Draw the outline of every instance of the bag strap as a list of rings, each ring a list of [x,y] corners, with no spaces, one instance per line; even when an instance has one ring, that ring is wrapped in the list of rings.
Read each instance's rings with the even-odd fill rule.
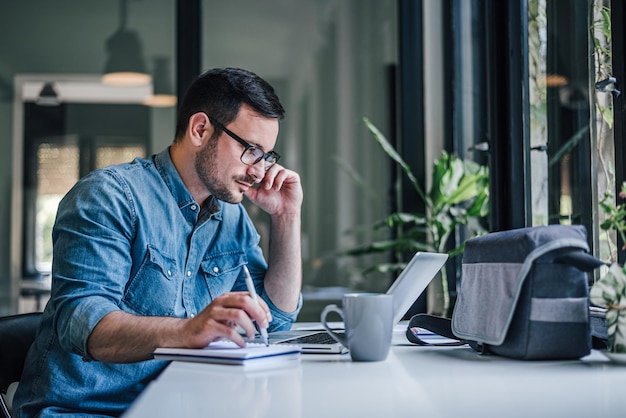
[[[425,346],[457,346],[468,345],[473,349],[481,354],[486,354],[490,353],[489,349],[487,345],[480,344],[475,341],[467,340],[459,338],[452,332],[450,319],[427,314],[416,314],[410,319],[406,334],[407,339],[414,344]],[[420,329],[424,329],[439,335],[456,341],[441,343],[429,343],[419,338],[419,333]]]
[[[422,313],[414,315],[410,320],[406,332],[406,336],[409,341],[415,344],[425,346],[458,346],[468,344],[477,351],[483,352],[487,352],[487,346],[458,337],[453,333],[451,319]],[[582,248],[575,246],[572,250],[555,258],[553,262],[572,265],[582,271],[589,272],[603,265],[609,265],[588,253]],[[456,341],[444,343],[430,343],[419,338],[420,328]],[[530,263],[525,262],[527,268],[529,268],[535,258],[555,249],[553,242],[546,248],[542,248],[531,257]]]
[[[584,251],[580,250],[575,250],[559,256],[554,259],[555,262],[561,264],[568,264],[573,266],[580,270],[585,272],[589,272],[601,266],[610,264],[603,261]]]
[[[451,320],[447,318],[426,314],[415,314],[410,320],[406,332],[406,336],[409,341],[416,344],[424,346],[458,346],[467,344],[468,342],[457,337],[453,333],[451,327]],[[429,343],[419,338],[419,329],[424,329],[439,335],[457,341],[442,343]]]

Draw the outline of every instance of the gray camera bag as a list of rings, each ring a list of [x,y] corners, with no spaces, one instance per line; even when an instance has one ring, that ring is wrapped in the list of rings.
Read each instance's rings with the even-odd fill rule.
[[[591,340],[589,321],[588,272],[604,263],[589,254],[585,228],[581,226],[551,225],[490,233],[467,241],[463,255],[461,284],[451,322],[453,337],[468,343],[476,350],[519,359],[575,359],[590,354]],[[446,335],[449,320],[428,315],[416,315],[411,321],[406,336],[417,344],[418,337],[408,331],[421,327]]]
[[[452,332],[458,337],[484,346],[492,353],[520,359],[556,359],[579,358],[589,354],[591,347],[589,324],[588,274],[571,263],[578,257],[584,257],[589,250],[584,226],[552,225],[492,233],[467,241],[463,258],[461,289],[452,320]]]

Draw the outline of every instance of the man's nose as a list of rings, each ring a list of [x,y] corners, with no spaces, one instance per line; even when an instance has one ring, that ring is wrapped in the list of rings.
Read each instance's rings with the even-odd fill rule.
[[[249,167],[247,171],[249,176],[253,177],[255,183],[260,183],[263,178],[265,175],[265,162],[262,158],[262,160],[250,166]]]

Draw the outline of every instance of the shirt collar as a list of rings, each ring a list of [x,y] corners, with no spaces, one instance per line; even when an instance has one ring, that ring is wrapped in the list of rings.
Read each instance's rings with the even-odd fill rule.
[[[176,201],[180,209],[193,205],[198,205],[189,191],[183,182],[174,164],[171,159],[170,152],[170,146],[154,156],[154,160],[155,166],[160,175],[170,191],[171,194]],[[220,219],[221,203],[218,199],[211,199],[209,203],[210,205],[210,212]]]

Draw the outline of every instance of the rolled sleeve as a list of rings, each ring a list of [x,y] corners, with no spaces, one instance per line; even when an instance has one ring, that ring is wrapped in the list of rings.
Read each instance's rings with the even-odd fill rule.
[[[109,302],[103,298],[94,297],[84,299],[78,304],[74,310],[70,312],[64,311],[68,318],[62,318],[58,323],[64,325],[60,331],[59,335],[61,342],[69,346],[72,352],[79,354],[84,360],[89,361],[95,360],[89,353],[87,343],[89,336],[98,323],[108,314],[113,311],[119,310],[116,305]]]

